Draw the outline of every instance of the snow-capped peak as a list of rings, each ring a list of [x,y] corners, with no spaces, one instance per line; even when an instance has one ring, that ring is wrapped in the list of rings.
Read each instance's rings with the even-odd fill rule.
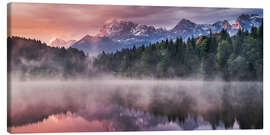
[[[157,29],[153,26],[150,26],[142,24],[138,24],[131,21],[115,20],[111,20],[113,21],[107,21],[100,30],[99,34],[97,35],[99,36],[116,37],[120,37],[120,36],[129,38],[139,36],[147,36],[150,34],[155,34],[160,32],[164,29]]]
[[[48,45],[52,47],[57,47],[62,48],[60,47],[69,48],[74,42],[75,44],[76,40],[72,40],[66,41],[62,39],[58,38],[54,38],[52,41],[51,39]]]
[[[133,28],[137,26],[139,24],[136,24],[130,21],[117,20],[113,20],[108,22],[108,21],[104,24],[100,30],[99,34],[97,35],[100,36],[110,36],[119,35],[121,33],[126,33],[130,32]]]

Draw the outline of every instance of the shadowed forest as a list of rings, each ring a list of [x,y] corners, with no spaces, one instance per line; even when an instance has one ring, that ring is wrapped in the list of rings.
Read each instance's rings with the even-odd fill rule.
[[[223,29],[220,33],[212,34],[210,30],[210,35],[206,36],[201,36],[197,38],[189,38],[185,43],[181,38],[177,38],[176,41],[170,40],[163,41],[145,46],[143,45],[137,48],[135,46],[130,49],[123,49],[114,53],[109,54],[103,53],[99,55],[94,64],[100,69],[122,75],[131,77],[144,76],[150,76],[160,78],[171,78],[178,77],[182,78],[189,77],[201,77],[207,80],[211,80],[216,79],[217,76],[225,80],[262,80],[263,68],[263,28],[262,26],[258,28],[253,27],[251,32],[239,30],[237,34],[232,37]]]
[[[263,8],[236,8],[159,6],[123,5],[67,4],[47,3],[15,3],[8,3],[7,18],[8,22],[7,53],[7,132],[13,133],[100,132],[145,131],[171,131],[194,130],[231,130],[254,129],[260,130],[264,128],[264,119],[263,50],[263,32]]]
[[[201,36],[197,38],[190,38],[185,41],[180,37],[175,40],[169,39],[159,42],[147,45],[141,45],[140,47],[126,48],[120,50],[112,53],[101,52],[97,57],[89,57],[81,51],[73,48],[56,48],[50,47],[40,41],[18,37],[8,37],[8,72],[17,74],[23,78],[23,76],[40,77],[61,77],[65,78],[78,76],[87,78],[97,76],[101,74],[108,74],[116,76],[140,78],[144,77],[163,78],[193,78],[209,80],[221,79],[224,80],[239,80],[245,81],[250,80],[262,81],[263,77],[263,28],[262,24],[259,28],[253,27],[250,32],[246,30],[239,30],[235,36],[230,37],[229,33],[224,29],[218,33],[212,34],[212,32],[207,36]]]
[[[209,35],[190,38],[185,41],[180,37],[175,40],[170,39],[152,44],[129,48],[125,48],[112,53],[101,52],[97,57],[90,57],[82,51],[72,48],[58,48],[50,47],[38,40],[19,37],[8,37],[8,75],[9,83],[8,126],[8,130],[14,133],[96,131],[142,131],[179,130],[224,129],[263,129],[263,26],[252,28],[250,32],[245,30],[239,30],[236,35],[232,36],[224,29],[217,34],[210,31]],[[45,128],[53,124],[55,128]],[[52,123],[56,119],[57,123]]]

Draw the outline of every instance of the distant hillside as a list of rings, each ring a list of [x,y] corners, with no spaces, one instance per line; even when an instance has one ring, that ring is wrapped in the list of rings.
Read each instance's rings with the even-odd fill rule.
[[[115,51],[121,48],[121,45],[117,42],[112,41],[110,38],[106,37],[95,37],[88,35],[86,35],[80,40],[74,43],[71,47],[71,48],[75,48],[79,50],[81,50],[85,52],[85,54],[92,55],[97,55],[101,52],[103,51],[110,52]]]
[[[86,64],[87,66],[86,60],[87,58],[83,52],[73,48],[66,49],[64,48],[56,48],[47,46],[46,44],[36,40],[29,39],[18,37],[8,37],[7,41],[8,47],[8,73],[16,73],[23,78],[29,75],[33,76],[48,77],[53,77],[57,76],[61,77],[78,75],[81,74],[85,74],[86,70]]]

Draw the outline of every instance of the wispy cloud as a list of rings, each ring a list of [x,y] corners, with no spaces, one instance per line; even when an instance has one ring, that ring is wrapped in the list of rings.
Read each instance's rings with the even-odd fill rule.
[[[106,5],[99,5],[57,4],[28,3],[13,3],[9,5],[10,11],[9,17],[11,21],[9,26],[10,30],[10,34],[36,38],[46,42],[55,37],[66,39],[78,39],[87,34],[96,34],[105,21],[112,19],[121,19],[128,20],[143,24],[152,25],[157,27],[172,28],[177,22],[183,18],[189,19],[197,23],[213,23],[218,20],[223,20],[225,19],[230,21],[234,19],[239,15],[243,13],[256,13],[262,15],[262,9],[251,9],[229,8],[212,8],[178,7],[147,6],[128,6]]]

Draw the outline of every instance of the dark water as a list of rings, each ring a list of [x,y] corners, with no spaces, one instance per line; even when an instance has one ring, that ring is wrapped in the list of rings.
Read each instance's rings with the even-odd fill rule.
[[[167,80],[90,80],[85,81],[29,81],[23,82],[15,81],[10,83],[10,95],[8,121],[8,130],[13,133],[46,132],[57,132],[118,131],[150,131],[173,130],[191,130],[234,129],[263,129],[263,87],[262,82],[233,82],[227,83],[215,81],[211,82],[195,81]]]

